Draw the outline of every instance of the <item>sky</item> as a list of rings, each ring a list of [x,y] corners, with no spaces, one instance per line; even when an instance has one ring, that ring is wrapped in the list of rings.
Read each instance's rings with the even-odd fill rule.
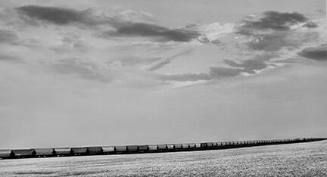
[[[14,1],[0,0],[0,148],[15,148],[138,144],[148,144],[262,139],[305,137],[327,137],[327,93],[327,45],[326,2],[322,0],[179,0],[156,1],[144,0],[74,0],[70,1],[58,0],[20,0]]]

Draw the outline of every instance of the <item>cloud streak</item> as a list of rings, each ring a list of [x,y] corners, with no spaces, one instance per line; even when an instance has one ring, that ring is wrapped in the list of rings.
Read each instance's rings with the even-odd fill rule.
[[[192,73],[178,74],[164,75],[160,75],[160,79],[167,81],[192,81],[207,80],[222,79],[220,78],[233,77],[239,75],[242,71],[243,70],[235,68],[219,67],[211,67],[208,73]]]
[[[13,32],[8,30],[4,30],[0,29],[0,43],[14,43],[18,41],[19,39],[17,35]]]
[[[264,69],[268,67],[268,65],[266,62],[270,60],[274,55],[259,55],[251,59],[245,60],[239,63],[236,62],[232,60],[224,60],[225,64],[229,65],[231,67],[210,67],[210,69],[208,73],[192,73],[180,74],[166,75],[162,75],[161,78],[162,80],[181,81],[191,81],[208,80],[212,80],[225,78],[238,76],[242,73],[255,74],[259,71]]]
[[[107,70],[101,72],[101,69],[97,67],[95,63],[85,62],[81,61],[81,59],[75,58],[72,59],[68,59],[60,60],[56,63],[52,65],[52,68],[56,71],[63,74],[70,74],[77,75],[85,79],[92,80],[96,80],[106,82],[113,80],[110,74],[107,74],[111,71]]]
[[[178,57],[181,56],[186,55],[191,53],[193,51],[190,49],[188,50],[187,50],[177,54],[170,57],[166,58],[158,63],[157,63],[148,69],[150,71],[154,71],[159,69],[163,67],[172,62],[172,60],[173,60]]]
[[[0,54],[0,61],[9,62],[22,62],[22,60],[20,58],[13,56]]]

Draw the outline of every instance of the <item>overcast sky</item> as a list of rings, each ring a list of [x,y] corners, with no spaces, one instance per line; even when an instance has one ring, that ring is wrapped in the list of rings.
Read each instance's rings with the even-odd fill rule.
[[[68,1],[30,0],[11,1],[0,0],[0,148],[45,147],[132,144],[170,143],[300,137],[327,137],[327,93],[327,45],[326,4],[324,0],[221,0],[217,1],[201,0],[160,1],[140,0],[95,0],[91,1],[81,0]]]

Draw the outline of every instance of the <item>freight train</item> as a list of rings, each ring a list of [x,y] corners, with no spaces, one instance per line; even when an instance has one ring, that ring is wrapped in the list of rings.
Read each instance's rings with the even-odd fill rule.
[[[78,156],[93,155],[125,154],[140,153],[151,153],[185,151],[212,150],[222,149],[237,148],[256,146],[270,145],[285,144],[307,142],[326,140],[327,138],[298,138],[296,139],[287,139],[279,140],[281,139],[271,140],[264,140],[242,141],[213,142],[195,143],[171,144],[145,145],[138,145],[116,146],[103,146],[81,147],[76,147],[46,148],[19,149],[8,150],[0,150],[0,159],[11,159],[26,158],[49,157]]]

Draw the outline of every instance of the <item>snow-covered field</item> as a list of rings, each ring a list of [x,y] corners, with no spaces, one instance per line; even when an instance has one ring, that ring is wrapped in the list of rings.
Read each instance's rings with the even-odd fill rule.
[[[170,153],[148,154],[119,155],[72,157],[54,158],[0,160],[0,176],[72,176],[171,176],[297,176],[322,176],[327,176],[327,141],[320,141],[322,142],[305,143],[285,145],[277,145],[236,149]]]

